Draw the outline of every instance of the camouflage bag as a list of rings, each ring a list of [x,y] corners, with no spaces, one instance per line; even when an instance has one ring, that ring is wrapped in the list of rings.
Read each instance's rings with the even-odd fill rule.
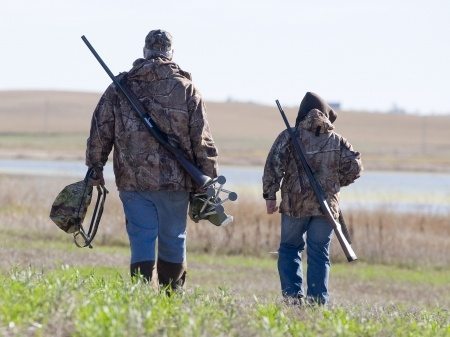
[[[93,170],[89,169],[84,180],[66,186],[58,195],[52,205],[50,213],[50,219],[61,229],[67,233],[73,233],[75,244],[80,247],[84,247],[88,246],[92,248],[91,243],[95,237],[102,214],[106,197],[108,192],[104,186],[97,186],[98,196],[88,232],[86,232],[82,225],[92,199],[93,187],[90,178]]]

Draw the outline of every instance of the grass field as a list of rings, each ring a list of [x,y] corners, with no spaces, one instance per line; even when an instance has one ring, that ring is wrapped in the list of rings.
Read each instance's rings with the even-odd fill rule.
[[[301,336],[431,336],[450,336],[450,273],[449,268],[448,217],[399,215],[392,221],[392,215],[381,212],[348,214],[355,241],[354,247],[360,258],[355,264],[342,263],[342,254],[334,241],[333,260],[330,282],[331,302],[327,308],[288,306],[280,298],[275,253],[278,241],[278,217],[268,217],[256,204],[237,203],[231,211],[236,218],[235,223],[226,228],[217,228],[207,223],[189,224],[188,243],[188,278],[186,294],[168,297],[143,284],[131,284],[128,272],[129,252],[123,226],[123,217],[117,195],[112,190],[106,206],[106,212],[92,250],[75,248],[70,238],[47,219],[52,200],[61,188],[68,183],[66,178],[13,176],[0,175],[0,216],[0,335],[5,336]]]
[[[13,91],[0,92],[0,157],[83,158],[85,143],[88,133],[92,113],[100,94],[69,92],[35,91],[25,92]],[[450,116],[421,116],[384,114],[341,111],[336,122],[336,130],[350,140],[354,147],[363,154],[363,159],[366,169],[439,170],[449,171],[450,167],[450,138],[447,133],[450,128]],[[265,106],[248,103],[220,103],[208,102],[207,106],[208,116],[215,139],[220,152],[222,164],[263,164],[268,151],[277,134],[285,128],[275,106]],[[294,123],[297,109],[287,107],[286,111],[291,122]]]
[[[57,228],[48,218],[51,203],[62,188],[71,182],[69,178],[9,175],[0,174],[0,320],[0,336],[262,336],[419,337],[450,336],[450,214],[415,213],[397,213],[385,209],[352,211],[346,214],[359,262],[347,264],[336,241],[332,242],[331,301],[328,307],[286,305],[280,297],[276,260],[279,237],[279,217],[266,215],[262,200],[249,193],[227,208],[236,221],[226,228],[218,228],[206,222],[188,224],[188,277],[186,293],[169,297],[142,283],[131,283],[128,272],[129,254],[121,203],[111,181],[104,217],[92,250],[76,248],[68,235]],[[0,158],[82,159],[91,114],[100,95],[96,94],[56,92],[0,92]],[[450,167],[450,140],[447,130],[450,125],[450,116],[415,116],[341,112],[336,124],[338,132],[344,134],[362,154],[366,169],[434,170],[448,171]],[[221,163],[261,165],[273,140],[283,126],[276,108],[243,103],[208,103],[209,118],[221,155]],[[293,122],[296,108],[286,109]]]
[[[189,269],[186,294],[168,297],[141,283],[131,284],[127,271],[128,247],[97,246],[93,250],[76,248],[70,242],[57,242],[22,236],[9,239],[8,248],[0,248],[2,260],[8,257],[10,265],[0,268],[0,335],[5,336],[256,336],[431,336],[448,336],[450,332],[448,309],[450,304],[450,276],[448,271],[431,268],[408,268],[360,263],[333,265],[330,282],[332,293],[331,303],[327,308],[287,306],[279,296],[276,262],[273,258],[262,258],[191,253],[188,258]]]

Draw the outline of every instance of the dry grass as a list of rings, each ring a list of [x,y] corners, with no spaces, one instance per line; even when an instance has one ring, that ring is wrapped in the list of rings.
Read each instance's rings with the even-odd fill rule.
[[[361,260],[373,263],[379,263],[413,265],[429,265],[445,267],[450,266],[450,220],[448,216],[432,214],[400,214],[385,210],[367,211],[361,211],[347,212],[346,219],[354,243],[353,248]],[[266,215],[263,201],[250,198],[244,198],[237,204],[229,206],[229,212],[235,216],[236,220],[234,224],[227,228],[215,228],[207,223],[191,226],[192,233],[191,237],[202,238],[199,242],[195,241],[192,245],[198,249],[223,253],[264,255],[277,250],[279,241],[279,227],[280,217],[276,215]],[[337,240],[333,240],[332,249],[332,256],[334,261],[344,261],[345,259]]]
[[[0,156],[7,157],[82,158],[92,113],[100,94],[90,93],[39,91],[7,91],[0,93]],[[363,113],[342,111],[336,122],[337,131],[345,136],[363,155],[365,167],[371,169],[450,170],[450,138],[447,133],[450,128],[450,116],[422,116]],[[215,139],[220,151],[222,164],[262,164],[275,137],[285,127],[275,106],[265,106],[248,103],[207,103],[208,116]],[[294,122],[297,108],[286,108],[290,122]]]
[[[448,268],[450,264],[450,243],[448,239],[450,235],[450,220],[449,216],[433,214],[401,214],[390,211],[379,210],[374,212],[355,211],[348,214],[347,222],[353,235],[355,249],[364,260],[377,263],[391,263],[413,265],[417,264],[424,265],[434,265]],[[336,252],[337,245],[334,245],[334,252]]]
[[[449,217],[430,214],[396,214],[380,210],[375,212],[355,211],[346,214],[348,223],[354,239],[354,249],[362,261],[391,264],[412,265],[425,265],[439,267],[450,267],[450,222]],[[37,238],[70,244],[70,236],[59,230],[48,218],[50,206],[60,189],[71,182],[66,178],[28,177],[0,175],[0,232],[3,233],[0,238],[3,253],[14,248],[8,240],[15,237]],[[266,215],[263,201],[250,196],[241,196],[240,201],[227,207],[227,211],[235,216],[235,223],[224,228],[214,226],[208,222],[190,223],[188,245],[191,251],[214,253],[239,254],[265,256],[277,250],[279,241],[279,215]],[[101,226],[95,242],[101,245],[112,245],[127,246],[128,242],[125,234],[122,207],[116,191],[111,189]],[[343,261],[344,258],[336,241],[332,246],[333,261]]]

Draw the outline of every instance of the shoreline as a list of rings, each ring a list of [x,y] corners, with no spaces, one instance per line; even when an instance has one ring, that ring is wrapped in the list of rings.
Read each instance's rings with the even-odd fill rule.
[[[21,161],[29,161],[52,162],[56,161],[67,162],[83,162],[85,158],[81,155],[77,155],[69,153],[49,153],[45,151],[11,151],[4,149],[0,149],[0,160]],[[364,165],[364,172],[377,172],[422,173],[435,173],[450,174],[450,166],[444,165],[434,165],[431,163],[425,166],[421,165],[413,166],[407,164],[385,165],[381,164],[375,165]],[[243,158],[238,158],[227,157],[223,158],[219,158],[219,168],[222,166],[229,166],[246,168],[250,167],[259,168],[263,168],[265,161],[263,160],[247,160]],[[108,163],[112,163],[112,155],[108,162]]]
[[[376,171],[366,170],[356,182],[347,187],[343,187],[340,193],[340,199],[343,210],[360,209],[376,210],[381,209],[388,209],[392,211],[404,213],[411,211],[423,213],[450,214],[450,172],[397,171],[382,170]],[[13,176],[50,177],[68,179],[83,179],[87,168],[82,160],[45,160],[23,159],[0,159],[0,177],[5,180]],[[219,174],[225,176],[227,180],[226,187],[241,196],[237,202],[247,199],[256,200],[262,200],[261,179],[263,172],[263,166],[224,165],[219,166]],[[108,161],[104,171],[105,177],[113,190],[114,178],[112,163]]]

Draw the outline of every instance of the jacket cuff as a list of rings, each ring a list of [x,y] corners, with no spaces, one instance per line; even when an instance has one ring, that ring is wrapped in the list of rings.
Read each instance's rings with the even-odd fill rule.
[[[276,200],[276,196],[268,193],[263,193],[263,198],[266,200]]]

